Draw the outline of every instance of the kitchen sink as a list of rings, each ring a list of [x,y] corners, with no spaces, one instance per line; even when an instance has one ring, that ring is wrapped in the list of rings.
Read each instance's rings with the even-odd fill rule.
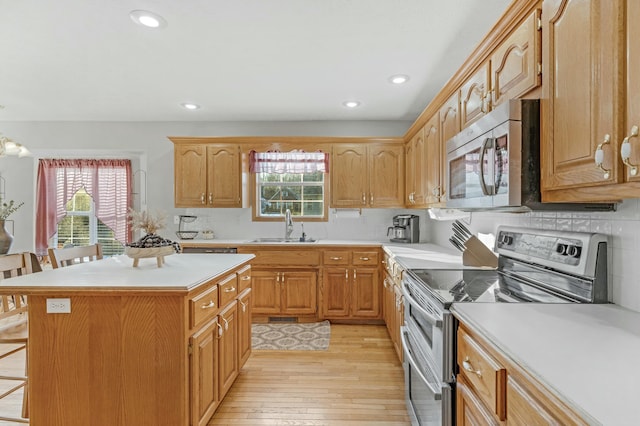
[[[306,239],[302,241],[301,242],[299,238],[288,238],[290,239],[282,238],[278,238],[275,237],[271,238],[257,238],[253,240],[249,241],[255,243],[312,243],[317,241],[313,239]]]

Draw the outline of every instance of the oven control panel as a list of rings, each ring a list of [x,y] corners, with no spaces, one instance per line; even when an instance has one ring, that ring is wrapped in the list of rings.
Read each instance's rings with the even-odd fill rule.
[[[496,241],[497,248],[503,251],[520,254],[554,263],[568,265],[578,265],[583,252],[583,242],[581,239],[568,237],[536,234],[501,230],[498,235]]]

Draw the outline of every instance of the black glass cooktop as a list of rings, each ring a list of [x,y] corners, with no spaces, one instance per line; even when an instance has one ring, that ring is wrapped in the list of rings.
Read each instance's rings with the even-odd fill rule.
[[[475,269],[455,270],[451,269],[435,270],[414,269],[409,271],[414,280],[425,286],[429,293],[433,295],[447,308],[452,302],[532,302],[555,303],[567,302],[569,301],[549,292],[494,270],[479,270]]]

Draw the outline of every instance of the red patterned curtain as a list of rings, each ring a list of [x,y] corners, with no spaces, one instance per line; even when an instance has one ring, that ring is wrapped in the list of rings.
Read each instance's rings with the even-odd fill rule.
[[[318,172],[329,173],[329,154],[320,152],[306,152],[302,151],[280,152],[275,151],[261,152],[251,151],[249,154],[249,164],[251,173],[275,173],[279,174],[292,173],[311,173]]]
[[[131,205],[131,187],[132,177],[130,160],[115,159],[40,159],[37,178],[36,223],[36,252],[40,255],[46,254],[49,239],[57,232],[57,224],[66,214],[66,204],[80,188],[84,188],[93,199],[97,218],[114,231],[115,238],[124,244],[131,240],[131,230],[127,218],[128,210]]]

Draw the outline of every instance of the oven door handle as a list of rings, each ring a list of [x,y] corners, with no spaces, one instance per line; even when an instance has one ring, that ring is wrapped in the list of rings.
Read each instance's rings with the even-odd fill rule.
[[[410,304],[412,309],[416,309],[418,311],[434,326],[438,328],[442,328],[442,320],[437,318],[423,308],[418,303],[403,286],[402,292],[405,299]],[[407,304],[405,301],[405,307]]]
[[[431,383],[425,377],[418,367],[418,365],[413,356],[409,350],[410,345],[407,336],[408,332],[404,326],[401,329],[401,341],[404,353],[407,361],[411,364],[421,380],[424,382],[434,395],[435,400],[441,400],[441,392],[438,392],[438,390],[433,388]]]

